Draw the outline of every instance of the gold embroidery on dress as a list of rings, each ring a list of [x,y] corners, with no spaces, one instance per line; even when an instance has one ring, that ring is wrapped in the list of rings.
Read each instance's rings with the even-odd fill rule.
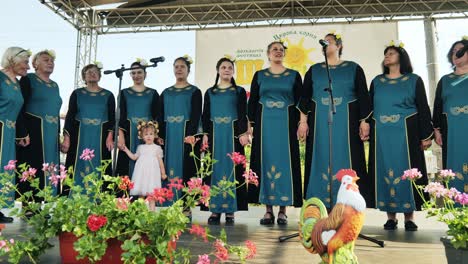
[[[466,163],[464,163],[462,167],[463,168],[463,172],[464,174],[468,174],[468,164]]]
[[[336,97],[335,96],[334,101],[335,106],[341,105],[343,101],[343,98],[341,97]],[[330,99],[328,98],[321,98],[321,101],[323,105],[329,105]]]
[[[82,119],[84,124],[89,125],[100,125],[101,123],[101,119],[96,119],[84,118]]]
[[[276,167],[273,165],[271,168],[271,170],[267,172],[267,178],[269,178],[271,182],[270,185],[271,190],[274,190],[275,186],[275,181],[281,177],[282,173],[280,172],[276,172]]]
[[[180,122],[184,121],[184,116],[182,115],[178,116],[168,116],[167,118],[167,122],[172,123],[182,123]]]
[[[227,124],[231,123],[232,118],[229,116],[225,117],[215,117],[214,120],[216,124],[220,124],[224,123]]]
[[[388,115],[390,116],[385,115],[381,115],[379,119],[380,119],[380,122],[384,124],[387,123],[397,123],[400,119],[400,114],[396,114],[398,115]]]
[[[464,114],[468,114],[468,105],[464,105],[466,106],[462,106],[458,107],[459,106],[452,107],[451,106],[450,111],[454,116],[458,115],[462,113]]]
[[[131,117],[132,123],[137,124],[140,122],[147,122],[148,120],[148,118],[144,117],[138,118],[140,117],[132,117],[132,119]]]
[[[54,116],[46,115],[45,118],[46,122],[51,123],[58,124],[58,117]]]
[[[270,108],[278,108],[280,109],[284,107],[285,105],[286,104],[282,101],[267,101],[266,104],[267,107]]]
[[[7,128],[11,128],[11,129],[15,128],[16,122],[17,121],[8,120],[7,118],[6,123]]]

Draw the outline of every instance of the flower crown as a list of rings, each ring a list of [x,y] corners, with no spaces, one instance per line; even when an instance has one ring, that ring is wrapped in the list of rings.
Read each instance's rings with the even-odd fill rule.
[[[136,58],[136,63],[137,61],[140,65],[144,66],[148,66],[148,62],[144,59],[142,58]]]
[[[50,49],[45,49],[44,52],[46,53],[55,60],[56,58],[56,52],[54,50]]]
[[[468,35],[464,35],[463,37],[462,35],[462,40],[468,40]]]
[[[338,31],[334,30],[327,34],[328,35],[334,35],[337,41],[338,40],[342,38],[342,34],[336,32]]]
[[[404,48],[404,43],[400,40],[391,40],[391,41],[387,47],[395,47]]]
[[[286,43],[290,42],[285,38],[281,38],[278,42],[282,44],[282,46],[286,49],[288,48],[288,44]]]
[[[103,69],[103,65],[102,62],[98,61],[94,61],[93,64],[96,65],[97,68],[99,69]]]
[[[193,64],[193,59],[188,55],[186,54],[181,57],[184,58],[189,64]]]
[[[153,127],[155,131],[155,135],[157,136],[159,131],[158,127],[159,127],[158,123],[155,121],[147,121],[149,122],[143,121],[139,121],[137,127],[138,130],[141,134],[143,131],[143,129],[151,127]]]
[[[228,54],[225,54],[223,58],[230,60],[231,62],[235,62],[236,60],[234,57]]]

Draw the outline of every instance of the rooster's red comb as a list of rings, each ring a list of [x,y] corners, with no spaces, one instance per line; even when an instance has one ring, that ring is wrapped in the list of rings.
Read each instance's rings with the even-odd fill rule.
[[[357,176],[356,172],[352,169],[342,169],[338,171],[336,175],[337,180],[341,182],[342,178],[346,175],[348,175],[352,177],[357,177]]]

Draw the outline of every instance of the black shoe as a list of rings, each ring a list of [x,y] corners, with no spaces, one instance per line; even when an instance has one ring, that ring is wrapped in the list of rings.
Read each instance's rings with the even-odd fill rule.
[[[267,211],[262,219],[260,219],[260,224],[263,225],[270,225],[274,224],[275,217],[272,213]],[[270,217],[267,217],[268,216]]]
[[[220,223],[221,214],[212,214],[208,219],[208,225],[219,225]]]
[[[235,220],[234,215],[233,213],[229,213],[225,215],[225,219],[226,225],[234,225]]]
[[[393,230],[397,229],[398,220],[394,220],[390,219],[384,224],[384,229],[387,230]]]
[[[283,212],[279,212],[278,214],[277,223],[279,225],[287,225],[288,221],[287,219],[287,215]]]
[[[406,221],[405,224],[405,230],[408,231],[417,231],[418,229],[418,227],[413,221],[409,220],[410,221]]]
[[[9,217],[2,214],[1,216],[0,214],[0,223],[11,223],[15,220],[14,219],[13,217]]]

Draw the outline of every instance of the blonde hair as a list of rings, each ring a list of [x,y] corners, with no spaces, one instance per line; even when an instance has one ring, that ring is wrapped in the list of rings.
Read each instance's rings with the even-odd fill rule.
[[[30,55],[31,55],[29,50],[24,49],[20,47],[10,47],[5,50],[1,62],[1,67],[5,69],[13,66],[26,59],[29,59]]]
[[[45,55],[50,56],[54,62],[55,60],[55,56],[52,55],[50,50],[45,49],[40,51],[35,54],[34,55],[32,58],[32,64],[35,69],[36,69],[36,62],[39,58],[40,56]]]
[[[158,123],[155,121],[147,121],[149,122],[143,121],[139,121],[137,126],[138,132],[138,136],[141,140],[143,138],[143,134],[145,130],[151,128],[154,130],[155,138],[158,138],[158,134],[159,130],[158,127]]]

